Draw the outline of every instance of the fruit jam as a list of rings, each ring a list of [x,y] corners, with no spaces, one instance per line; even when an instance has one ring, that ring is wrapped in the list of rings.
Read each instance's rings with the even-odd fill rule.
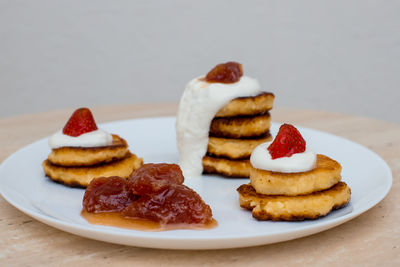
[[[210,208],[195,191],[182,184],[184,180],[182,173],[178,165],[174,164],[145,164],[134,172],[129,179],[124,179],[119,177],[99,178],[94,179],[87,188],[83,200],[83,207],[82,216],[91,223],[96,224],[109,225],[140,230],[150,230],[155,231],[159,230],[182,229],[207,229],[217,226],[216,221],[212,219],[212,212]]]
[[[228,63],[219,64],[216,66],[206,75],[205,80],[206,81],[210,83],[216,82],[219,83],[234,83],[240,80],[240,79],[243,75],[242,65],[238,63],[234,62],[226,62]]]

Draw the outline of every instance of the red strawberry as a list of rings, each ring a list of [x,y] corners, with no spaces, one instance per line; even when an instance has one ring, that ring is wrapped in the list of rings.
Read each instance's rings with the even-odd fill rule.
[[[296,153],[301,153],[305,151],[306,147],[306,143],[300,133],[293,125],[287,124],[283,124],[280,128],[278,133],[273,142],[269,145],[268,150],[273,160],[274,159],[284,157],[289,157]]]
[[[76,137],[82,134],[93,131],[98,129],[91,112],[88,108],[78,108],[72,115],[66,124],[63,129],[63,133],[70,136]]]

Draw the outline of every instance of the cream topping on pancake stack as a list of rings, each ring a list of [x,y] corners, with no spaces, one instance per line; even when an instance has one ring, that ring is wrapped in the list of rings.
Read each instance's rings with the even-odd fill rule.
[[[112,144],[113,140],[113,136],[109,133],[101,129],[97,129],[97,130],[82,134],[78,136],[71,136],[67,135],[60,131],[52,135],[49,139],[49,146],[53,149],[63,147],[95,147],[108,146]]]
[[[255,168],[263,170],[267,170],[275,172],[289,173],[304,172],[314,169],[316,165],[316,161],[317,157],[315,153],[307,146],[305,151],[300,153],[296,153],[288,157],[283,157],[272,159],[271,155],[267,148],[269,147],[272,141],[258,145],[254,150],[251,155],[250,159],[251,165]]]
[[[176,123],[177,135],[177,141],[179,153],[179,161],[181,169],[186,177],[197,176],[201,175],[203,171],[202,159],[206,153],[209,140],[209,131],[211,123],[216,113],[224,106],[232,100],[239,97],[251,96],[255,96],[262,92],[259,84],[257,80],[243,75],[238,82],[232,83],[210,83],[206,81],[201,77],[196,78],[189,82],[185,89],[180,101]]]

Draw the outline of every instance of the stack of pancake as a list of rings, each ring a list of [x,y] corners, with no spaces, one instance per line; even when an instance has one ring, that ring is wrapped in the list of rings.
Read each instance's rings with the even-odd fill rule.
[[[143,164],[143,159],[138,157],[129,151],[127,142],[117,135],[113,135],[113,141],[111,145],[99,147],[62,147],[53,149],[48,158],[42,164],[45,174],[54,181],[62,183],[69,186],[78,187],[87,187],[92,179],[98,177],[104,177],[119,176],[125,178],[129,177],[132,172]]]
[[[326,215],[334,209],[338,209],[345,206],[349,202],[351,193],[349,188],[346,183],[341,182],[341,165],[334,160],[326,156],[318,154],[315,168],[307,172],[293,173],[284,173],[262,170],[251,167],[250,184],[241,185],[237,190],[239,194],[240,207],[253,211],[252,212],[253,217],[259,220],[290,221],[309,219],[316,219]]]
[[[249,177],[250,173],[250,163],[249,159],[254,148],[261,143],[266,142],[272,139],[269,130],[271,122],[269,110],[273,108],[274,96],[272,93],[265,92],[253,97],[242,97],[234,99],[218,111],[211,123],[209,133],[209,140],[207,153],[202,160],[204,173],[217,174],[230,177]]]

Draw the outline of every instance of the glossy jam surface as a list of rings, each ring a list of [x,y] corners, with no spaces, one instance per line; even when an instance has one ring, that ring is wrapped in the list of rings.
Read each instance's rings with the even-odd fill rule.
[[[242,65],[240,63],[234,62],[226,62],[228,63],[219,64],[216,66],[206,75],[205,80],[210,83],[216,82],[219,83],[234,83],[240,80],[240,79],[243,75]]]
[[[205,205],[198,194],[191,189],[183,185],[176,184],[163,189],[164,190],[141,196],[138,200],[133,202],[122,211],[122,215],[126,217],[147,219],[165,224],[176,223],[205,223],[210,220],[212,215],[209,206]]]
[[[104,212],[114,212],[121,211],[129,205],[133,200],[137,198],[132,192],[126,179],[119,177],[115,176],[113,177],[105,178],[103,177],[94,179],[87,188],[83,200],[83,206],[86,211],[95,213]]]
[[[130,185],[134,193],[138,195],[143,195],[160,192],[172,185],[177,184],[181,185],[185,181],[181,170],[179,166],[175,164],[145,164],[144,166],[138,169],[134,172],[129,180]]]
[[[199,225],[209,225],[212,221],[212,212],[210,208],[195,191],[182,184],[184,180],[182,173],[178,165],[174,164],[145,164],[133,173],[131,177],[126,180],[118,177],[104,178],[97,178],[92,181],[86,190],[83,201],[83,211],[89,213],[103,213],[118,212],[119,216],[136,220],[145,220],[154,222],[160,225],[180,224]]]

